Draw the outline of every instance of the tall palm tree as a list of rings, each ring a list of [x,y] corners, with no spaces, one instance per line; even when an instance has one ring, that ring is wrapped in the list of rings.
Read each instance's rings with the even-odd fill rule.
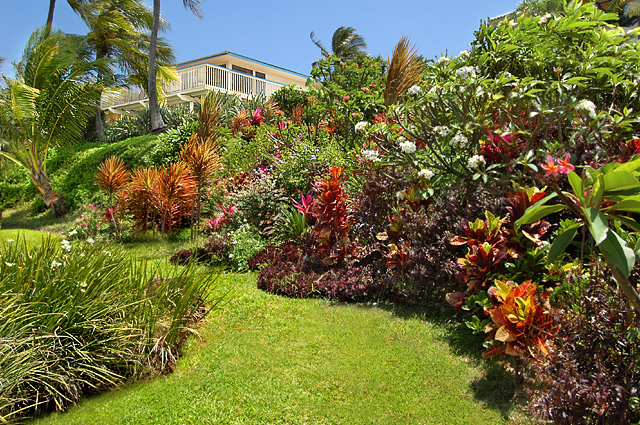
[[[127,86],[133,84],[138,83],[143,79],[142,87],[147,87],[146,78],[148,66],[149,35],[152,25],[152,11],[143,4],[143,0],[95,0],[90,3],[86,3],[77,8],[77,12],[90,30],[85,38],[96,59],[100,60],[104,59],[108,60],[110,73],[104,74],[99,74],[97,79],[104,86],[123,85]],[[173,51],[165,41],[160,38],[157,49],[158,67],[163,71],[159,72],[162,82],[167,78],[169,63],[174,60]],[[96,129],[99,140],[103,139],[103,125],[99,107],[96,114]],[[161,21],[160,25],[164,27],[167,24]]]
[[[73,143],[81,138],[87,122],[99,101],[101,89],[95,81],[94,73],[100,69],[99,63],[87,61],[86,55],[77,53],[86,51],[82,37],[65,35],[59,32],[51,33],[49,27],[34,32],[16,69],[16,79],[2,77],[3,85],[0,94],[0,155],[25,168],[45,203],[55,213],[59,212],[59,195],[52,188],[46,169],[46,160],[50,147]]]
[[[49,6],[45,30],[46,31],[50,32],[53,26],[54,11],[56,4],[56,0],[49,0]],[[86,3],[89,3],[93,0],[67,0],[68,3],[73,10],[77,12],[79,7]]]
[[[158,97],[156,75],[156,60],[157,54],[158,32],[160,25],[160,0],[153,0],[153,18],[149,50],[148,61],[149,65],[148,69],[147,90],[152,131],[157,132],[162,131],[165,126],[161,116],[158,101]],[[183,0],[184,7],[190,9],[197,17],[202,18],[201,8],[203,3],[199,0]]]
[[[332,53],[329,52],[315,36],[313,30],[310,34],[310,37],[313,43],[321,49],[322,54],[326,57],[330,56],[332,54],[339,57],[344,60],[353,59],[360,53],[365,52],[367,45],[365,39],[360,35],[356,31],[353,27],[347,27],[341,26],[333,33],[331,47]]]

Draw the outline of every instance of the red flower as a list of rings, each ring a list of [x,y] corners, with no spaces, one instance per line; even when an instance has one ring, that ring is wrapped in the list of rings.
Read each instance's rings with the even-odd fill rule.
[[[361,90],[366,93],[370,92],[370,89],[367,87],[362,87]]]
[[[346,95],[343,97],[343,101],[347,101],[351,98],[347,95]]]

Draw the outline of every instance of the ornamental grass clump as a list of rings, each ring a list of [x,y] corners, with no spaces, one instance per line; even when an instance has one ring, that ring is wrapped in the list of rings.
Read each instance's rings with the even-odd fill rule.
[[[168,276],[159,276],[159,269],[143,261],[138,261],[120,253],[107,251],[95,245],[60,245],[56,239],[49,238],[36,248],[28,247],[24,240],[0,245],[0,387],[0,423],[18,421],[39,412],[64,409],[86,395],[114,387],[129,379],[154,373],[170,371],[175,364],[182,343],[191,330],[206,314],[205,300],[210,301],[214,280],[210,275],[195,274],[193,268],[172,269]]]

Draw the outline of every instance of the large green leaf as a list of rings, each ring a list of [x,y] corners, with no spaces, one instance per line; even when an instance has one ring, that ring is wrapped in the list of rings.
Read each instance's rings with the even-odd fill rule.
[[[574,239],[580,224],[576,223],[559,234],[551,245],[549,251],[547,259],[548,263],[551,263],[557,259],[566,249],[573,240]]]
[[[635,189],[640,189],[640,182],[631,172],[627,171],[621,171],[617,170],[610,173],[604,174],[604,184],[605,192],[613,192],[622,190]]]
[[[623,163],[614,162],[607,164],[600,168],[600,171],[607,174],[613,171],[613,170],[618,171],[634,172],[640,169],[640,155],[630,161]]]
[[[587,208],[582,208],[584,216],[587,221],[588,226],[590,232],[594,239],[595,243],[599,246],[607,237],[607,235],[610,230],[606,218],[602,212],[596,208],[592,207]]]
[[[554,205],[545,205],[537,206],[533,205],[526,210],[522,217],[515,222],[515,226],[518,227],[522,225],[529,224],[541,219],[551,214],[567,209],[567,206],[563,204],[558,204]]]
[[[575,196],[579,198],[581,202],[585,202],[584,192],[582,179],[579,175],[572,170],[568,175],[569,182],[572,187]]]
[[[615,231],[611,230],[608,233],[607,238],[600,244],[600,248],[608,263],[616,267],[627,277],[629,276],[635,262],[635,254],[633,250],[627,246],[625,242]]]
[[[640,195],[635,195],[637,196],[626,197],[621,200],[610,207],[607,208],[606,211],[621,211],[636,212],[640,213]]]

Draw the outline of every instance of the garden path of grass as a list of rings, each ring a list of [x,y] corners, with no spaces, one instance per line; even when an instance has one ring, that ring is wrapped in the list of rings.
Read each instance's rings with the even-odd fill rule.
[[[235,294],[225,306],[213,312],[200,330],[201,338],[191,340],[174,373],[90,398],[66,413],[56,413],[32,422],[36,424],[119,424],[492,424],[516,423],[509,419],[509,405],[504,388],[504,377],[483,378],[485,372],[475,361],[454,352],[452,346],[465,347],[461,334],[456,337],[456,326],[441,318],[428,317],[430,310],[380,308],[374,305],[348,305],[321,300],[283,298],[256,290],[254,274],[224,275],[221,287]],[[479,398],[493,401],[485,405]]]

